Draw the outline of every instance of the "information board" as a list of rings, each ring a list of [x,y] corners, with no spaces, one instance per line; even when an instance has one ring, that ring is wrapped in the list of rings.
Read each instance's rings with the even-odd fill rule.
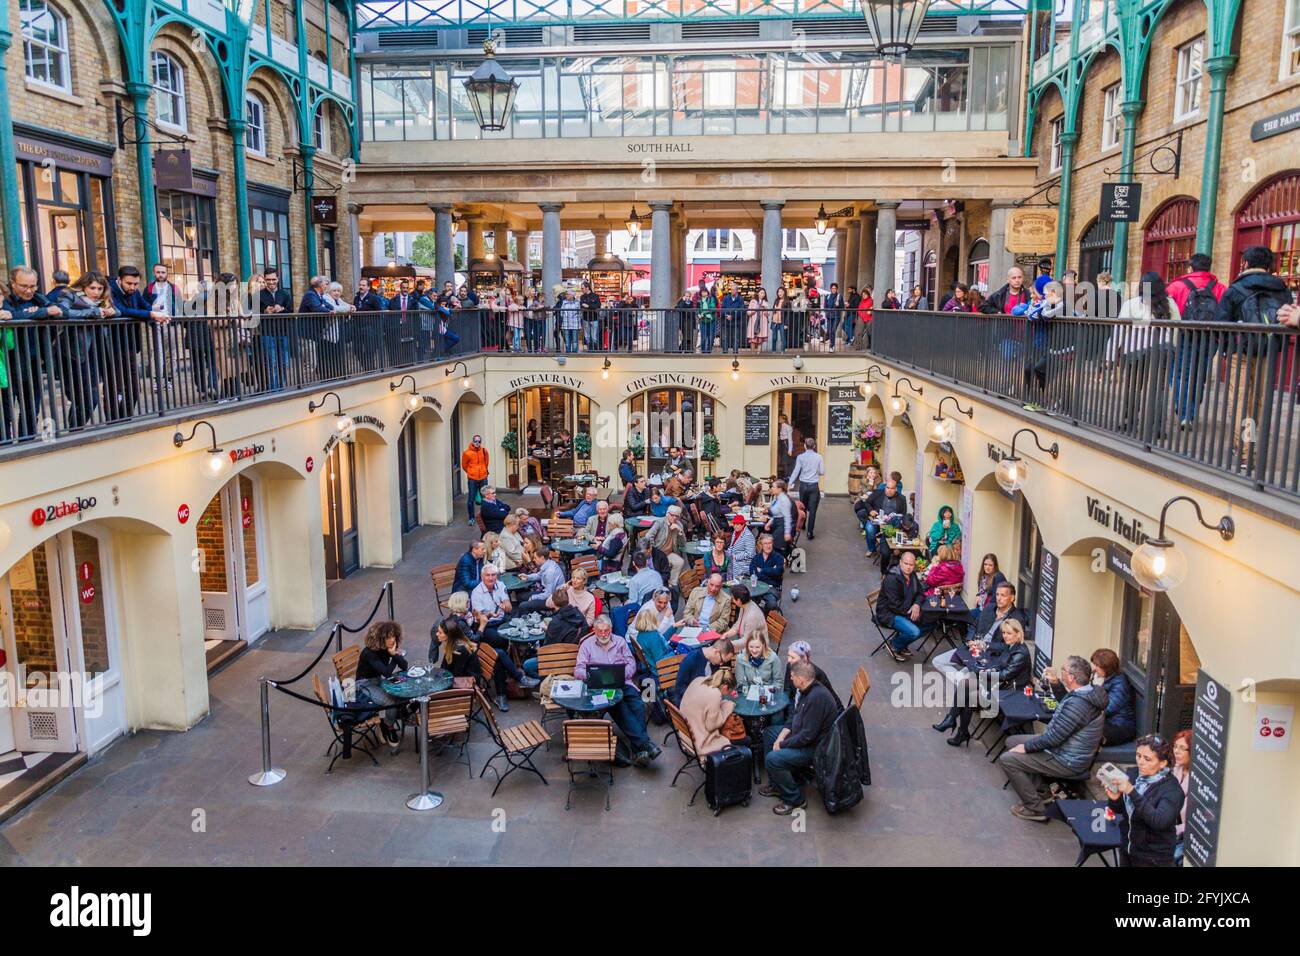
[[[1193,743],[1184,844],[1185,857],[1195,867],[1212,867],[1216,865],[1218,836],[1222,813],[1227,741],[1228,737],[1231,696],[1228,689],[1201,670],[1198,674],[1193,716]]]
[[[852,441],[853,409],[852,405],[829,405],[828,410],[829,432],[828,445],[850,445]]]
[[[761,405],[749,405],[745,407],[745,445],[770,445],[770,406],[766,404]]]

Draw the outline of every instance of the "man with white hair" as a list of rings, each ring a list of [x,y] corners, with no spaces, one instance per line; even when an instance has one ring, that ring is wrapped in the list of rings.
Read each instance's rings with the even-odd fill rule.
[[[580,680],[587,681],[589,666],[594,665],[619,665],[623,667],[625,680],[622,699],[607,711],[613,721],[626,737],[634,755],[633,761],[637,767],[645,767],[661,753],[660,748],[647,736],[645,710],[639,691],[632,682],[638,665],[625,639],[613,633],[611,619],[601,614],[594,622],[594,637],[583,642],[579,649],[573,675]]]
[[[582,500],[572,508],[558,512],[558,517],[572,519],[575,528],[581,528],[585,527],[589,519],[597,513],[597,501],[598,491],[594,485],[588,485],[584,490]]]
[[[493,676],[495,685],[498,709],[505,712],[509,709],[506,691],[506,677],[512,677],[522,688],[533,688],[540,682],[529,677],[517,668],[510,657],[508,640],[499,635],[498,629],[514,611],[507,591],[499,579],[500,569],[491,563],[484,565],[481,572],[481,581],[470,594],[470,608],[476,620],[482,640],[497,651],[497,661]]]
[[[687,538],[686,532],[682,519],[682,510],[680,505],[671,505],[663,518],[656,520],[646,535],[651,547],[661,552],[668,560],[670,567],[669,586],[676,586],[681,572],[686,566],[684,550]]]

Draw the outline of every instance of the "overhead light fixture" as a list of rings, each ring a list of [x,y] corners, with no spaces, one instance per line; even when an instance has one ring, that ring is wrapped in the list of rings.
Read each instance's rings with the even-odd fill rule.
[[[405,381],[410,380],[411,386],[411,392],[406,398],[404,403],[409,410],[413,412],[422,407],[423,403],[423,398],[418,392],[415,379],[412,374],[406,374],[395,383],[391,382],[389,384],[390,392],[399,389]]]
[[[637,237],[641,229],[641,223],[634,204],[630,210],[628,218],[624,224],[627,231],[634,240]]]
[[[931,0],[862,0],[862,7],[870,34],[875,43],[877,52],[883,56],[900,56],[910,52],[918,37]]]
[[[470,388],[472,384],[472,379],[469,374],[467,368],[463,362],[457,362],[445,371],[445,375],[449,377],[453,374],[458,367],[464,371],[464,374],[460,380],[461,387],[466,389]]]
[[[355,423],[353,419],[343,411],[340,397],[336,392],[330,391],[324,394],[320,401],[309,401],[309,413],[313,413],[326,404],[326,399],[332,396],[336,399],[335,430],[342,435],[352,429]]]
[[[233,470],[233,459],[230,454],[223,451],[217,444],[214,425],[205,420],[200,420],[194,424],[188,436],[183,435],[179,430],[173,436],[173,445],[179,449],[195,437],[198,427],[207,426],[212,438],[210,447],[200,461],[200,470],[206,476],[215,480],[226,477]]]
[[[819,209],[815,221],[816,230],[818,235],[824,235],[828,229],[829,221],[827,213],[824,204],[819,204]]]
[[[899,387],[905,383],[914,391],[919,395],[923,395],[923,386],[915,386],[907,377],[901,377],[896,381],[894,391],[889,403],[891,411],[896,415],[900,415],[906,412],[908,408],[908,401],[899,394]]]
[[[931,440],[937,443],[951,443],[955,435],[955,420],[943,418],[943,406],[948,401],[952,401],[956,407],[958,413],[973,419],[973,407],[963,410],[958,400],[952,396],[945,396],[941,401],[936,414],[931,420],[930,435]]]
[[[612,364],[608,356],[606,356],[602,367],[601,378],[607,380],[609,375]]]
[[[491,37],[482,44],[485,58],[476,71],[463,82],[473,112],[481,130],[487,132],[503,131],[508,125],[520,84],[518,80],[505,71],[495,58],[495,40]]]
[[[1016,455],[1016,442],[1019,436],[1026,433],[1032,436],[1038,449],[1051,455],[1053,459],[1059,458],[1059,444],[1055,442],[1048,448],[1043,445],[1036,431],[1030,428],[1021,428],[1013,436],[1010,453],[1000,459],[995,469],[995,478],[1001,488],[1008,493],[1013,493],[1023,488],[1028,476],[1028,468],[1025,462]]]
[[[738,358],[735,358],[731,364],[731,372],[730,374],[733,381],[738,381],[740,377],[740,364]]]
[[[874,364],[867,369],[865,382],[859,384],[858,388],[860,393],[863,398],[869,398],[874,392],[874,383],[871,378],[873,372],[879,374],[883,380],[889,380],[889,372],[878,365]]]
[[[1169,508],[1178,501],[1187,501],[1194,507],[1197,519],[1204,528],[1217,531],[1225,542],[1235,536],[1235,523],[1231,517],[1223,516],[1215,526],[1205,521],[1200,505],[1192,497],[1181,495],[1170,499],[1162,508],[1157,536],[1148,540],[1134,552],[1131,563],[1133,575],[1143,587],[1155,591],[1166,591],[1176,587],[1185,580],[1188,569],[1186,555],[1174,546],[1173,542],[1165,537],[1166,517]]]

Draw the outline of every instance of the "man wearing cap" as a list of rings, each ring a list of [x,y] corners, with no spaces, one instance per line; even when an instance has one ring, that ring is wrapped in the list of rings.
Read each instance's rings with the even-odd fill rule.
[[[729,564],[733,578],[740,579],[749,576],[751,566],[756,550],[755,540],[743,515],[736,514],[731,520],[732,528],[726,552],[729,558]]]
[[[461,467],[468,481],[467,508],[469,526],[475,524],[475,500],[488,482],[489,454],[483,446],[481,435],[474,435],[469,446],[463,452],[461,458]]]

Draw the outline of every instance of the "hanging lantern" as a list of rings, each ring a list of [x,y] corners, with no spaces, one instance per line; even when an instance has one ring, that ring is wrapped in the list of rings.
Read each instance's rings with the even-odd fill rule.
[[[907,54],[915,44],[931,0],[862,0],[863,11],[867,21],[869,31],[876,45],[877,52],[884,56],[897,56]]]
[[[515,99],[520,85],[518,80],[505,71],[495,58],[495,42],[490,39],[484,42],[484,60],[473,74],[463,82],[470,104],[481,130],[490,132],[503,131],[509,122]]]
[[[816,230],[818,235],[824,235],[828,229],[829,223],[828,215],[823,204],[819,204],[819,209],[815,221]]]
[[[641,229],[641,224],[634,205],[630,211],[628,219],[625,222],[625,227],[630,236],[634,239],[638,236]]]

